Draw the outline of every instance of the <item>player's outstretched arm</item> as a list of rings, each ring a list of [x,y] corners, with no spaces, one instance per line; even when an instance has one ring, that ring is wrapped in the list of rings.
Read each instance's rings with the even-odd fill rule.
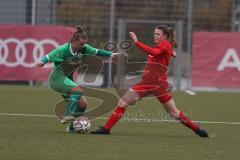
[[[141,41],[138,41],[137,37],[134,32],[129,32],[129,35],[132,40],[133,40],[134,44],[146,53],[151,55],[154,56],[158,55],[164,52],[165,51],[164,47],[153,48],[140,42]]]

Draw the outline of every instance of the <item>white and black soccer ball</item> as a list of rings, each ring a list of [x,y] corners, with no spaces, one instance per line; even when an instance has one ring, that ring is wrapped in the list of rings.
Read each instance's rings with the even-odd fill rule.
[[[90,120],[86,117],[84,117],[80,116],[82,117],[78,117],[74,120],[73,124],[74,130],[78,132],[79,133],[87,133],[89,130],[91,126]]]

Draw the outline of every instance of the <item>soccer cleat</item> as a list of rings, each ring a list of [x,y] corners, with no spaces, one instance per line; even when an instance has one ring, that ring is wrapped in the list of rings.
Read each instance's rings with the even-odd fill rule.
[[[64,117],[59,121],[63,124],[64,124],[72,122],[75,120],[75,117],[74,117],[70,115]]]
[[[110,134],[110,130],[107,129],[101,126],[100,127],[100,128],[95,131],[91,131],[91,134],[96,134],[109,135]]]
[[[194,132],[201,137],[205,137],[203,138],[209,137],[208,133],[203,129],[199,128]]]
[[[69,125],[66,130],[67,133],[79,133],[75,130],[70,128],[70,125]]]

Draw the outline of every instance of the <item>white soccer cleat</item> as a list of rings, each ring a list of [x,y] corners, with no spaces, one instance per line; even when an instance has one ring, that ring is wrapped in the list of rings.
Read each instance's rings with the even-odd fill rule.
[[[62,124],[73,122],[75,119],[75,117],[74,117],[70,115],[68,116],[63,117],[60,121]]]

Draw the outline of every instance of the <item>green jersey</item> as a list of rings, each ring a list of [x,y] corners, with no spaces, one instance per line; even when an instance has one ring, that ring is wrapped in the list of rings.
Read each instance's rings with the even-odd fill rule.
[[[59,92],[65,93],[69,91],[70,88],[77,86],[74,81],[73,83],[73,77],[72,77],[74,70],[78,67],[80,67],[76,64],[79,64],[82,57],[82,56],[87,55],[105,56],[109,56],[113,53],[111,52],[110,52],[92,47],[90,45],[86,44],[80,49],[76,52],[74,53],[70,44],[71,43],[65,43],[52,51],[47,55],[42,58],[42,61],[44,64],[48,62],[52,62],[54,63],[54,67],[49,80],[50,87]]]
[[[48,62],[53,62],[54,64],[54,71],[52,72],[57,72],[55,71],[62,72],[65,76],[69,76],[66,74],[68,74],[69,68],[74,68],[69,66],[74,66],[73,64],[78,61],[79,63],[79,58],[80,60],[83,55],[90,55],[105,56],[109,56],[113,53],[107,51],[94,48],[87,44],[84,45],[81,49],[74,53],[70,44],[68,43],[66,43],[58,47],[52,51],[47,55],[42,58],[42,61],[44,64]]]

